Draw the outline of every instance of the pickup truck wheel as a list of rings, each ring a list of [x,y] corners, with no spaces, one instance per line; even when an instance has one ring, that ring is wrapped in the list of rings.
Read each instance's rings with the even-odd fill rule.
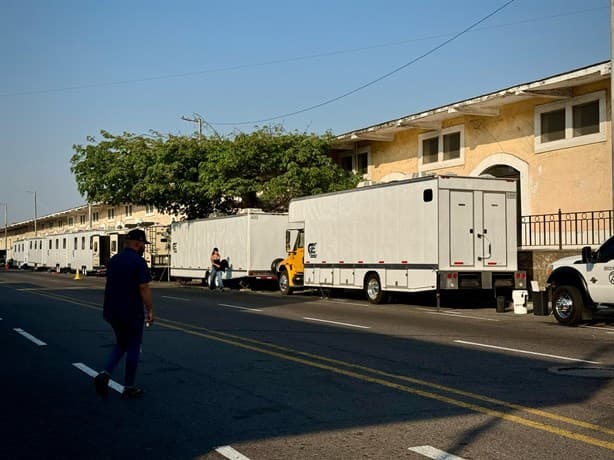
[[[279,285],[280,291],[282,295],[288,295],[292,294],[293,289],[290,286],[290,282],[288,273],[286,270],[282,270],[279,275]]]
[[[387,298],[387,294],[382,291],[381,287],[381,283],[379,277],[376,273],[370,273],[367,277],[365,281],[365,290],[367,297],[368,301],[373,304],[379,304],[384,302]]]
[[[575,286],[558,286],[554,291],[552,300],[553,314],[559,323],[570,326],[575,324],[582,320],[582,314],[584,307],[583,299],[580,291]]]

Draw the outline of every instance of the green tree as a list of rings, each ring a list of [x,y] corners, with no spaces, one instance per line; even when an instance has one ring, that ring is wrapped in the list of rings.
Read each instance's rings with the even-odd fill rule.
[[[163,136],[157,133],[147,136],[125,133],[117,136],[101,130],[102,141],[98,142],[93,138],[88,138],[89,144],[72,146],[75,152],[71,159],[72,169],[80,192],[89,202],[150,204],[165,212],[183,214],[189,219],[207,216],[213,212],[231,214],[244,207],[261,207],[266,210],[285,211],[291,198],[351,188],[357,184],[358,177],[338,167],[327,154],[333,139],[330,133],[322,135],[285,131],[279,126],[260,128],[251,133],[238,133],[229,138],[196,138],[181,136]]]

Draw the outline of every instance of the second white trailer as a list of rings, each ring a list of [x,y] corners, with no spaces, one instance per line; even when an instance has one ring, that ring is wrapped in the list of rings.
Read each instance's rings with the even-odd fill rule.
[[[102,233],[99,231],[83,231],[80,232],[50,235],[46,237],[46,263],[48,267],[61,271],[77,271],[89,272],[94,269],[93,242],[94,236]]]
[[[275,275],[271,270],[272,262],[276,259],[283,258],[285,254],[285,232],[288,221],[287,214],[268,213],[257,210],[249,210],[237,215],[178,222],[171,224],[171,276],[180,279],[201,279],[206,281],[210,272],[210,257],[214,247],[218,248],[223,259],[227,260],[229,268],[223,274],[223,280],[247,278],[258,279],[274,279]]]

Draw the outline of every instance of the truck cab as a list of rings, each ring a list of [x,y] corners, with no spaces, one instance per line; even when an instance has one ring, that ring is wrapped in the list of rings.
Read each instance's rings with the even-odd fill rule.
[[[304,228],[294,228],[286,230],[286,247],[287,257],[280,262],[277,267],[279,284],[280,290],[283,295],[290,295],[295,289],[303,286],[304,278]]]
[[[614,236],[607,240],[595,251],[588,246],[583,248],[580,256],[565,257],[554,262],[549,266],[548,289],[552,299],[553,314],[559,323],[571,326],[583,320],[589,320],[593,318],[593,313],[603,309],[614,309]]]

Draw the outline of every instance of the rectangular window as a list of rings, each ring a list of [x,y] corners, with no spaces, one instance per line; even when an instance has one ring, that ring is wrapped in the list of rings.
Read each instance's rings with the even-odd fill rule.
[[[439,147],[439,137],[438,136],[428,139],[424,139],[422,142],[422,159],[423,163],[434,163],[438,161]]]
[[[542,142],[549,142],[566,138],[565,137],[565,109],[561,109],[541,114]]]
[[[368,152],[357,153],[356,164],[356,172],[360,175],[366,175],[368,172]]]
[[[444,161],[456,159],[460,158],[460,132],[454,132],[443,136],[443,159]]]
[[[79,216],[80,224],[82,224],[82,225],[86,223],[86,215],[81,215]]]
[[[353,160],[352,155],[348,155],[343,157],[340,159],[340,167],[345,170],[350,172],[353,170],[352,167]]]
[[[128,217],[132,216],[132,205],[126,205],[125,208],[125,216]]]
[[[62,241],[62,249],[66,249],[66,245],[67,243],[66,238],[63,238]]]
[[[56,238],[55,241],[55,248],[56,250],[59,249],[59,239]]]
[[[74,243],[73,250],[77,250],[78,248],[78,238],[76,237],[74,237]]]
[[[52,248],[52,241],[50,238],[48,248],[50,251]]]
[[[464,160],[463,148],[464,140],[464,126],[455,126],[443,130],[439,132],[431,132],[420,135],[418,147],[419,151],[419,166],[420,170],[429,170],[443,167],[456,166],[463,164]]]
[[[115,218],[115,210],[114,208],[110,208],[108,209],[107,210],[107,218],[110,220]]]
[[[595,100],[590,102],[573,106],[573,136],[575,137],[582,136],[599,132],[599,101]]]
[[[73,217],[69,217],[68,220],[68,224],[69,226],[73,226],[74,224],[74,219]]]
[[[93,222],[98,222],[99,218],[99,212],[97,211],[92,213],[92,218]]]
[[[116,252],[117,250],[117,243],[114,239],[112,242],[111,240],[111,250],[112,252]]]
[[[82,237],[81,240],[81,249],[84,250],[85,250],[85,237]]]
[[[535,107],[535,127],[534,148],[536,153],[606,141],[606,91],[597,92],[563,100]]]
[[[146,215],[153,215],[154,213],[154,206],[149,204],[145,206],[145,211]]]

